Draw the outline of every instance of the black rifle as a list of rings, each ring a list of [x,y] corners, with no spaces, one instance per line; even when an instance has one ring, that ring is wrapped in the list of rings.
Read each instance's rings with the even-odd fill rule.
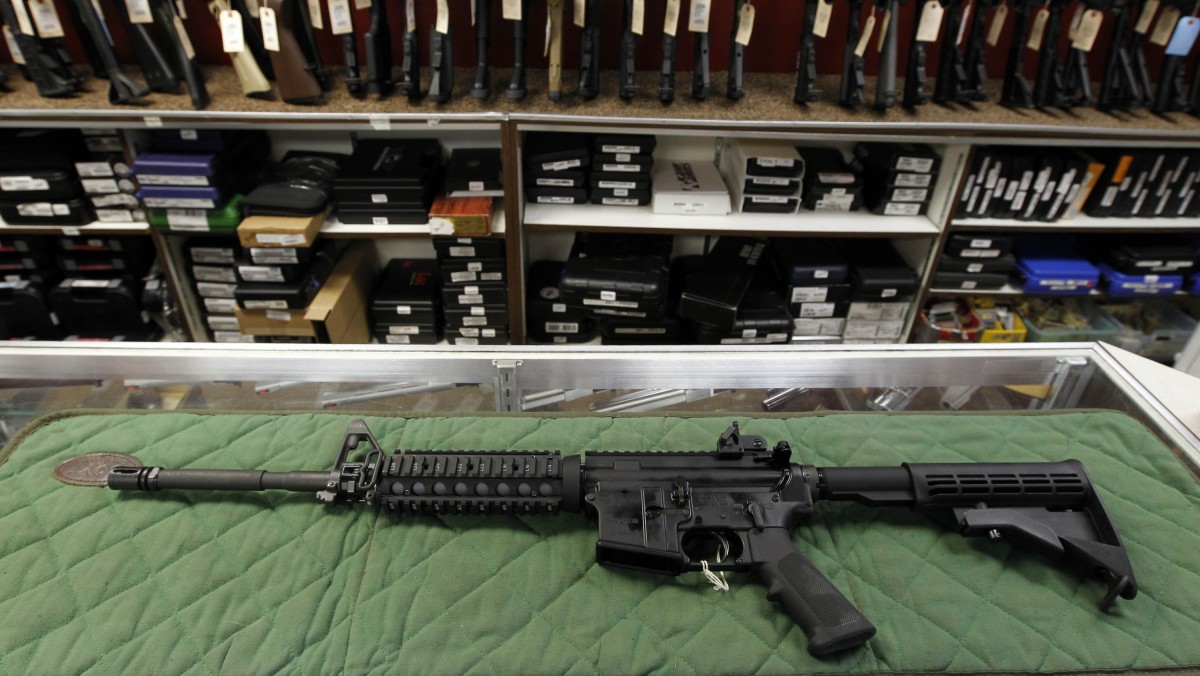
[[[703,32],[695,32],[695,36],[693,56],[693,74],[692,97],[697,100],[706,100],[711,94],[710,49],[710,36],[708,31]]]
[[[745,96],[744,85],[744,46],[737,41],[737,35],[740,29],[742,8],[746,5],[747,0],[737,0],[734,4],[733,22],[730,39],[729,64],[727,78],[727,98],[734,101],[739,100]]]
[[[94,41],[90,32],[83,29],[83,20],[80,14],[78,5],[73,2],[66,3],[71,23],[75,27],[87,61],[91,67],[91,73],[95,78],[107,79],[107,73],[104,67],[104,61],[100,54],[99,47]],[[9,28],[15,35],[18,31],[15,27]]]
[[[388,95],[393,90],[391,34],[387,10],[388,0],[375,0],[370,7],[368,28],[363,38],[366,58],[366,77],[368,93],[382,97]]]
[[[526,37],[530,11],[530,0],[521,0],[521,19],[513,22],[514,60],[513,70],[506,93],[508,98],[514,100],[523,99],[527,94],[525,55],[527,41]]]
[[[108,78],[109,83],[108,98],[110,104],[133,105],[140,105],[145,103],[143,99],[150,93],[150,88],[133,80],[123,71],[116,58],[109,36],[108,30],[91,0],[72,0],[77,10],[72,16],[79,19],[81,31],[89,34],[91,41],[96,48],[100,63]]]
[[[924,17],[926,3],[922,0],[914,0],[916,7],[913,25],[908,47],[904,90],[902,104],[905,108],[910,108],[927,103],[929,99],[924,89],[927,77],[926,52],[926,43],[918,39],[919,28]],[[944,44],[954,45],[956,36],[957,20],[954,24],[947,23],[945,34],[942,38]],[[893,22],[898,21],[898,16],[893,16]]]
[[[1114,20],[1114,28],[1107,62],[1096,107],[1101,110],[1135,109],[1144,104],[1143,94],[1134,65],[1133,53],[1134,39],[1139,35],[1130,24],[1138,18],[1137,5],[1130,0],[1113,0],[1108,10]]]
[[[1087,57],[1087,52],[1076,48],[1073,43],[1069,48],[1062,79],[1063,83],[1059,105],[1066,109],[1074,107],[1090,107],[1095,103],[1092,92]],[[1087,0],[1078,9],[1081,20],[1086,10],[1103,10],[1109,4],[1107,0]],[[1109,50],[1119,52],[1119,42],[1113,40],[1118,44]]]
[[[960,92],[965,88],[967,77],[964,54],[959,48],[955,31],[962,21],[963,0],[943,0],[945,11],[944,21],[945,29],[942,38],[937,74],[931,99],[938,104],[956,103],[960,101]],[[972,20],[985,13],[978,6],[974,4]]]
[[[0,0],[0,22],[7,26],[20,53],[26,63],[21,69],[24,76],[35,83],[40,96],[51,98],[68,97],[78,92],[83,83],[83,78],[74,68],[69,58],[58,40],[50,40],[22,33],[15,11],[7,0]]]
[[[472,97],[478,99],[486,99],[490,97],[491,91],[490,65],[488,55],[489,50],[490,8],[491,0],[476,0],[474,18],[476,41],[476,53],[477,65],[473,83],[470,92]]]
[[[861,11],[865,0],[847,0],[848,9],[847,30],[847,36],[843,56],[839,101],[841,105],[851,107],[865,103],[866,99],[863,91],[865,83],[865,58],[855,53],[856,48],[861,36]]]
[[[987,9],[995,5],[997,0],[976,0],[973,11],[974,15],[971,20],[971,30],[965,38],[963,57],[963,68],[965,72],[965,80],[960,80],[959,99],[962,102],[987,100],[988,96],[984,89],[987,78],[985,45],[986,47]]]
[[[636,52],[636,41],[633,29],[633,20],[634,4],[633,0],[625,0],[621,43],[619,59],[619,96],[622,100],[629,101],[636,97],[637,87],[635,80],[636,68],[635,58]]]
[[[882,47],[879,58],[874,105],[876,109],[882,110],[895,106],[898,93],[896,82],[896,74],[898,63],[898,36],[899,10],[904,0],[886,0],[886,6],[885,15],[891,16],[886,26],[881,29],[876,29],[884,31]],[[920,56],[923,65],[923,47]],[[883,6],[883,2],[878,2],[877,7]]]
[[[588,100],[596,98],[599,94],[600,72],[600,41],[599,0],[587,0],[585,7],[585,21],[581,37],[580,77],[578,92],[581,97]]]
[[[392,515],[490,515],[523,516],[583,513],[598,522],[597,562],[602,565],[675,575],[706,570],[756,573],[768,587],[767,598],[781,605],[808,637],[808,651],[817,657],[860,646],[875,634],[875,627],[793,544],[790,530],[813,514],[816,501],[848,501],[871,507],[905,507],[942,520],[965,536],[1012,541],[1097,576],[1108,589],[1099,607],[1105,611],[1117,598],[1134,599],[1138,589],[1123,541],[1081,462],[903,464],[898,467],[819,467],[794,463],[786,440],[769,447],[764,437],[741,434],[736,423],[719,436],[715,452],[595,452],[562,458],[558,452],[478,452],[408,451],[386,454],[362,420],[352,422],[331,471],[268,472],[255,470],[166,469],[159,467],[114,467],[107,478],[111,489],[150,491],[175,489],[245,491],[274,490],[313,492],[325,504],[370,502]]]
[[[1002,88],[1001,102],[1004,106],[1027,108],[1033,106],[1033,94],[1029,83],[1024,74],[1024,58],[1030,27],[1032,0],[1012,0],[1009,6],[1014,18],[1013,29]]]
[[[660,101],[664,104],[669,104],[674,101],[676,84],[677,35],[669,33],[665,24],[662,40],[662,61],[659,94]]]
[[[1160,114],[1185,109],[1187,105],[1184,75],[1184,63],[1187,56],[1181,56],[1164,54],[1163,60],[1153,100],[1150,106],[1152,112]],[[1187,16],[1192,13],[1196,5],[1196,0],[1177,0],[1172,3],[1164,2],[1163,6],[1173,5],[1179,8],[1182,16]]]
[[[1062,96],[1064,85],[1058,56],[1060,39],[1062,14],[1068,4],[1068,0],[1047,0],[1046,8],[1049,12],[1046,22],[1037,66],[1037,73],[1033,93],[1033,105],[1038,108],[1059,107],[1062,103]]]
[[[352,9],[348,12],[347,18],[351,28],[350,32],[341,35],[344,70],[344,77],[347,90],[352,97],[359,98],[364,98],[367,92],[366,82],[362,79],[359,61],[357,40],[353,17],[354,13]]]
[[[406,4],[406,18],[407,26],[404,34],[402,46],[402,60],[401,71],[397,86],[400,91],[411,100],[419,99],[422,95],[420,80],[420,47],[418,23],[418,19],[414,0],[409,0]]]
[[[449,101],[452,94],[454,82],[453,53],[452,45],[451,28],[447,26],[447,33],[440,33],[435,25],[431,29],[430,59],[431,75],[428,96],[439,104]]]
[[[155,20],[159,30],[167,37],[167,42],[174,55],[175,70],[182,78],[194,109],[199,110],[205,109],[211,100],[192,47],[174,0],[151,0]]]
[[[123,26],[133,50],[144,80],[152,92],[175,94],[180,92],[180,81],[178,75],[174,72],[161,47],[156,40],[147,24],[132,23],[127,4],[121,0],[115,2],[118,17]]]
[[[817,73],[816,62],[817,53],[815,41],[814,29],[818,4],[823,0],[806,0],[805,5],[805,11],[800,28],[801,40],[797,60],[797,72],[794,93],[794,102],[803,105],[818,100],[821,92],[816,87],[816,77]]]
[[[1200,63],[1194,69],[1192,82],[1189,90],[1188,99],[1186,107],[1186,111],[1194,115],[1200,115]]]

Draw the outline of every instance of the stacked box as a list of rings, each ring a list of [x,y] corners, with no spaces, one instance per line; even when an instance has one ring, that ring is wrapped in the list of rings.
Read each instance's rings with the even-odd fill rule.
[[[700,270],[688,278],[680,300],[678,312],[680,317],[699,323],[714,326],[711,330],[723,334],[733,329],[742,300],[753,282],[769,246],[766,240],[757,238],[724,236],[718,239],[706,256]]]
[[[370,312],[373,335],[381,344],[435,344],[441,340],[442,323],[438,287],[438,265],[435,259],[395,259],[388,262],[377,286],[370,298]]]
[[[242,342],[239,324],[235,314],[236,304],[232,291],[223,291],[227,285],[236,285],[237,279],[236,265],[246,255],[235,237],[191,237],[182,246],[189,264],[189,271],[196,286],[205,323],[216,342]],[[217,285],[218,293],[210,293],[209,285]]]
[[[585,204],[589,198],[589,180],[588,169],[591,163],[591,154],[587,135],[559,132],[531,132],[526,134],[524,148],[524,177],[527,199],[530,203],[545,204]]]
[[[97,221],[104,223],[146,222],[147,216],[136,196],[138,185],[126,156],[123,140],[117,130],[83,130],[85,144],[87,149],[86,156],[75,162],[75,168],[80,178],[82,187],[93,209]]]
[[[446,169],[444,188],[445,195],[454,198],[477,197],[503,197],[502,156],[499,148],[457,148],[451,151],[450,159]]]
[[[1186,277],[1200,268],[1200,253],[1183,240],[1167,236],[1143,236],[1135,240],[1104,238],[1093,240],[1090,247],[1091,258],[1101,270],[1101,286],[1109,296],[1163,296],[1172,295],[1184,289]]]
[[[665,315],[660,319],[645,319],[633,317],[605,316],[600,320],[602,343],[607,344],[625,345],[636,344],[685,344],[695,342],[693,324],[679,317],[678,310],[680,299],[689,277],[702,269],[704,257],[696,255],[678,257],[671,261],[668,285],[668,305]]]
[[[589,182],[591,203],[612,206],[642,206],[650,203],[653,187],[651,172],[654,164],[653,153],[656,146],[656,138],[651,135],[624,134],[620,135],[607,134],[593,137]]]
[[[563,271],[563,263],[555,261],[536,261],[531,265],[526,280],[526,293],[527,334],[532,341],[540,343],[567,344],[586,342],[595,337],[597,322],[590,317],[581,306],[568,304],[562,296],[559,286]]]
[[[727,215],[732,209],[730,192],[719,170],[713,162],[705,160],[672,160],[660,161],[654,168],[652,176],[654,187],[652,193],[652,212],[658,214],[697,215]]]
[[[1075,249],[1073,242],[1065,238],[1056,236],[1026,236],[1017,238],[1014,248],[1016,253],[1023,292],[1030,295],[1087,295],[1100,284],[1100,270]]]
[[[738,304],[736,317],[732,325],[727,329],[720,329],[716,325],[700,323],[696,323],[696,339],[698,343],[741,344],[785,344],[790,341],[793,321],[785,301],[775,290],[764,287],[754,287],[747,292]]]
[[[770,241],[770,258],[777,289],[782,292],[793,320],[792,337],[804,337],[806,341],[823,338],[840,340],[844,330],[850,302],[849,268],[845,257],[837,247],[829,241],[800,238],[775,238]]]
[[[20,279],[0,282],[0,340],[26,339],[33,340],[56,340],[62,337],[57,317],[51,310],[45,288],[41,283]]]
[[[950,235],[933,280],[933,286],[940,289],[969,290],[997,290],[1003,288],[1017,268],[1017,261],[1012,253],[1013,241],[1012,236],[987,233],[956,233]]]
[[[161,333],[143,306],[143,292],[147,275],[154,261],[153,248],[148,238],[141,236],[119,237],[59,237],[55,244],[54,258],[62,280],[47,292],[48,303],[58,321],[61,334],[67,339],[144,341],[156,339]]]
[[[832,212],[849,212],[859,210],[863,203],[863,181],[856,169],[845,161],[840,150],[833,148],[815,148],[797,147],[796,149],[804,160],[805,166],[802,201],[804,208],[811,211]]]
[[[674,240],[670,236],[648,235],[631,236],[603,233],[577,233],[569,258],[564,265],[559,284],[560,298],[568,307],[583,312],[590,318],[603,321],[609,319],[642,320],[651,324],[664,321],[668,308],[669,262]]]
[[[332,188],[337,216],[342,224],[373,225],[425,224],[429,219],[429,209],[441,178],[442,148],[437,139],[388,139],[384,140],[359,140],[351,156],[341,163]]]
[[[913,296],[917,291],[920,282],[916,274],[888,240],[854,240],[844,244],[843,249],[849,264],[850,300],[843,342],[894,342],[902,337]]]
[[[508,343],[508,290],[504,239],[497,237],[434,237],[433,242],[438,261],[438,276],[442,301],[443,334],[453,345],[500,345]]]
[[[132,170],[139,186],[137,196],[146,210],[151,224],[160,229],[181,232],[227,232],[235,230],[241,221],[240,200],[271,149],[268,137],[262,132],[220,132],[213,130],[156,131],[152,138],[154,150],[138,154],[133,161]]]
[[[926,214],[934,187],[941,158],[929,145],[902,143],[858,143],[854,150],[855,159],[863,167],[864,191],[864,201],[873,214],[888,216],[917,216]]]
[[[802,193],[802,183],[805,172],[804,162],[793,145],[785,141],[777,141],[746,139],[732,139],[726,142],[723,157],[724,163],[723,170],[729,186],[734,206],[743,213],[794,213],[798,210]]]
[[[11,225],[77,226],[93,222],[95,217],[90,203],[85,195],[74,162],[87,157],[82,135],[77,130],[19,130],[0,133],[0,146],[5,150],[0,155],[0,219]]]

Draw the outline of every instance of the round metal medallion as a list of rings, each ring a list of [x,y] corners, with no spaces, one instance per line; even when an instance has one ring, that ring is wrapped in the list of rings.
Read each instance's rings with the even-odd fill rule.
[[[79,486],[107,486],[107,477],[111,469],[118,466],[133,467],[141,467],[142,463],[135,457],[120,453],[99,452],[84,455],[69,459],[59,464],[53,471],[53,476],[58,480],[67,484]]]

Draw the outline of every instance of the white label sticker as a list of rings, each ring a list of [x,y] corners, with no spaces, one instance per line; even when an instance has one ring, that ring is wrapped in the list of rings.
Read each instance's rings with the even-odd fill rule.
[[[292,321],[292,314],[289,312],[273,309],[267,310],[266,315],[267,319],[277,321],[288,322]]]
[[[39,179],[29,176],[7,176],[5,177],[0,177],[0,191],[45,191],[50,189],[49,183],[44,179]]]
[[[307,242],[305,235],[293,234],[261,233],[256,235],[256,242],[260,244],[286,246],[304,246]]]
[[[106,162],[79,162],[75,164],[76,170],[81,178],[94,177],[108,177],[113,176],[112,166]]]

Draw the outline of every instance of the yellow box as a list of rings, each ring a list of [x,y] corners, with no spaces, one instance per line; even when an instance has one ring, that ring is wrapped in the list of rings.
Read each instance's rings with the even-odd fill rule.
[[[236,227],[240,243],[245,247],[295,247],[304,248],[312,245],[326,220],[326,213],[308,217],[248,216]]]
[[[979,342],[984,343],[1013,343],[1024,342],[1028,330],[1020,317],[1014,311],[1011,315],[1013,320],[1013,329],[1007,329],[1001,328],[985,330],[980,334]]]

